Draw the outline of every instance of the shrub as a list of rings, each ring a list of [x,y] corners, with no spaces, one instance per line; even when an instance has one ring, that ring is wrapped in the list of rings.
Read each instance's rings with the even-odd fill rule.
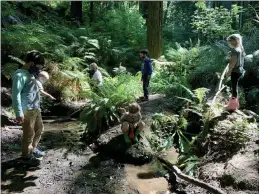
[[[108,11],[107,14],[108,21],[101,23],[101,24],[97,22],[93,27],[94,29],[98,26],[102,28],[97,31],[102,31],[109,34],[111,38],[111,39],[115,41],[121,45],[123,45],[139,49],[141,47],[145,46],[146,36],[146,30],[145,21],[137,9],[133,7],[134,8],[126,9],[122,9],[116,10],[116,9]]]
[[[119,107],[134,101],[139,97],[142,91],[141,84],[139,83],[140,75],[134,76],[128,74],[125,74],[114,77],[115,78],[108,77],[104,79],[103,87],[100,87],[97,93],[91,91],[85,92],[85,95],[92,99],[90,106],[85,108],[81,114],[80,119],[82,123],[87,124],[85,131],[86,134],[88,132],[89,135],[95,135],[99,134],[115,124],[118,124],[119,120],[119,115],[117,109]]]
[[[7,29],[2,30],[2,42],[1,44],[5,46],[7,45],[11,45],[11,54],[18,57],[29,50],[33,50],[35,49],[40,51],[41,52],[53,51],[56,45],[60,44],[63,42],[61,37],[58,36],[49,32],[42,26],[34,23],[34,24],[19,25],[15,25],[10,27]]]
[[[203,87],[211,88],[217,84],[219,79],[219,74],[223,71],[226,66],[228,62],[225,57],[228,55],[229,48],[225,45],[219,42],[209,46],[205,46],[201,48],[199,57],[197,59],[197,66],[194,70],[190,75],[189,80],[190,85],[194,88]]]
[[[239,22],[239,14],[242,10],[240,6],[234,5],[232,5],[232,7],[231,11],[223,7],[207,8],[205,2],[197,2],[196,5],[200,8],[195,11],[195,12],[193,16],[193,20],[192,25],[194,29],[194,32],[198,34],[198,38],[205,41],[213,41],[217,40],[224,39],[230,34],[236,31],[238,27],[234,25]]]

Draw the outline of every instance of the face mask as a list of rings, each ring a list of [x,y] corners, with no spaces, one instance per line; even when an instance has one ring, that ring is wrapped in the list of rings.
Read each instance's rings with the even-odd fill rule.
[[[29,66],[31,67],[27,70],[32,74],[35,75],[39,75],[38,74],[40,71],[40,69],[34,65],[33,66]]]
[[[96,72],[94,70],[90,70],[88,71],[91,76]]]

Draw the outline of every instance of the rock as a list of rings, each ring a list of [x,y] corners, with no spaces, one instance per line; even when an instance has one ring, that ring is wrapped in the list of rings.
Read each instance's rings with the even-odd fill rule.
[[[121,131],[120,126],[117,126],[107,131],[98,138],[96,143],[100,152],[121,162],[127,163],[138,164],[143,164],[151,161],[153,153],[150,145],[147,139],[144,134],[141,134],[141,137],[139,143],[129,146],[125,143],[123,135]]]
[[[1,98],[2,106],[5,107],[10,107],[12,105],[11,92],[11,88],[1,87]]]
[[[240,153],[234,156],[227,164],[225,168],[224,176],[220,178],[224,180],[227,177],[231,177],[232,181],[230,185],[234,185],[238,188],[242,190],[253,190],[257,191],[259,190],[259,186],[258,165],[258,160],[253,152],[247,152],[244,154]]]
[[[88,101],[84,101],[86,102],[70,102],[60,103],[55,105],[51,107],[49,111],[50,111],[53,117],[53,115],[58,116],[69,116],[69,115],[74,117],[79,117],[79,115],[81,111],[88,103]]]
[[[259,50],[258,50],[254,52],[253,55],[253,64],[257,66],[259,66]]]

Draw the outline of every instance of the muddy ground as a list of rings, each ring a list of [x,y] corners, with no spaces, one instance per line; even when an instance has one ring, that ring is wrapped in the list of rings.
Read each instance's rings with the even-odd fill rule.
[[[80,136],[84,131],[76,121],[66,122],[56,122],[57,118],[52,120],[44,120],[45,126],[45,131],[43,135],[39,146],[42,150],[46,150],[47,155],[42,162],[39,168],[29,168],[23,165],[18,161],[21,153],[21,139],[22,131],[16,127],[8,126],[1,129],[2,151],[1,155],[2,169],[1,174],[2,178],[1,185],[1,189],[2,193],[46,194],[46,193],[59,194],[89,194],[93,193],[104,194],[132,194],[169,193],[169,185],[167,181],[164,177],[160,177],[153,171],[152,164],[148,164],[143,166],[135,166],[131,164],[122,164],[106,156],[95,153],[83,142],[80,141]],[[158,111],[162,110],[161,102],[156,100],[160,96],[155,96],[152,105],[145,103],[142,106],[145,119],[150,119],[150,116],[153,112],[152,108],[155,103]]]
[[[173,191],[168,181],[168,173],[165,177],[157,173],[152,163],[139,166],[118,162],[104,154],[94,153],[90,147],[80,140],[80,136],[83,132],[81,126],[75,121],[60,122],[60,119],[44,120],[45,126],[45,130],[40,143],[40,148],[47,151],[47,155],[38,168],[29,168],[23,165],[18,161],[21,153],[20,141],[22,133],[20,128],[9,126],[1,128],[1,160],[2,164],[1,175],[1,193],[49,194],[90,194],[94,193],[101,194],[168,194],[173,193],[204,194],[209,193],[204,190],[179,179],[177,179],[178,184],[172,186],[179,191]],[[220,187],[227,193],[250,194],[258,193],[257,186],[259,178],[258,174],[259,164],[258,155],[259,145],[259,135],[258,130],[252,129],[249,135],[251,139],[246,146],[223,161],[211,161],[204,164],[199,167],[196,177],[215,186]],[[151,115],[157,112],[167,112],[166,105],[161,96],[152,96],[151,102],[146,102],[141,104],[143,116],[146,123],[150,124]],[[169,150],[167,156],[168,160],[177,158],[177,153],[173,150]],[[227,178],[230,175],[235,178],[235,182],[229,182]]]

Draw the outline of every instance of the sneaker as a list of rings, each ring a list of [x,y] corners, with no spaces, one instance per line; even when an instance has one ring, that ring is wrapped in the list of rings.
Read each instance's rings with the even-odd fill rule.
[[[33,155],[37,158],[41,158],[45,156],[46,155],[45,152],[40,151],[39,149],[35,148],[33,151]]]
[[[32,155],[27,155],[29,156],[24,156],[20,159],[22,159],[21,162],[21,163],[31,166],[36,166],[40,165],[40,160],[35,157]]]

